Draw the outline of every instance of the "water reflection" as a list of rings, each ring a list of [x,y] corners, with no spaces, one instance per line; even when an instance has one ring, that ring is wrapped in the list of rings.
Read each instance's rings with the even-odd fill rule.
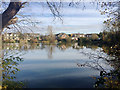
[[[73,47],[75,49],[79,49],[84,47],[85,46],[88,48],[95,49],[99,48],[98,47],[97,45],[84,45],[86,44],[82,45],[84,44],[74,43],[63,43],[55,45],[54,44],[48,45],[43,44],[39,43],[30,43],[26,44],[22,45],[24,44],[14,43],[3,43],[3,49],[14,50],[23,50],[21,49],[26,50],[38,49],[42,49],[46,47],[44,46],[51,46],[49,47],[53,46],[51,47],[56,46],[60,49],[63,50],[64,50],[68,48]]]
[[[41,85],[43,86],[47,85],[49,86],[50,85],[55,84],[56,88],[58,83],[56,80],[60,81],[57,79],[60,78],[61,76],[67,79],[68,78],[69,78],[68,81],[71,77],[71,79],[74,83],[76,82],[79,82],[79,80],[78,81],[77,80],[78,78],[75,79],[76,76],[79,77],[78,74],[79,76],[80,71],[84,71],[82,70],[79,71],[79,68],[76,68],[77,67],[73,61],[75,60],[76,59],[74,57],[70,59],[70,54],[72,56],[73,56],[77,53],[75,51],[77,51],[78,53],[76,56],[79,55],[79,50],[86,48],[90,48],[94,50],[95,50],[99,47],[98,46],[92,45],[92,46],[90,45],[84,46],[78,43],[64,43],[53,45],[46,45],[41,43],[37,44],[38,43],[30,44],[26,44],[22,45],[18,43],[3,43],[4,55],[5,56],[3,60],[3,81],[3,85],[4,87],[21,88],[25,87],[23,82],[20,82],[28,79],[28,82],[30,85],[28,85],[29,88],[30,86],[35,87],[39,87],[36,85],[34,85],[30,83],[30,82],[34,76],[34,80],[37,78],[39,79],[40,75],[42,78],[44,74],[44,78],[50,78],[48,79],[55,82],[50,84],[48,80],[46,83],[47,84],[42,83],[42,80],[44,83],[44,79],[41,79]],[[22,61],[21,58],[16,56],[16,51],[17,53],[17,55],[21,56],[18,54],[26,52],[25,54],[21,54],[26,57],[27,57],[26,55],[31,58],[35,59],[34,57],[35,53],[33,52],[37,52],[38,50],[38,53],[44,53],[44,51],[47,52],[45,56],[47,55],[48,59],[53,59],[56,57],[52,57],[55,55],[60,61],[55,61],[55,60],[51,62],[47,61],[45,61],[38,57],[41,60],[37,61],[35,60],[30,62],[28,61],[27,63],[27,58],[25,60],[23,63],[24,64],[19,65],[21,62]],[[24,73],[30,77],[25,79],[22,73]],[[38,74],[38,76],[30,75],[27,74],[30,73]],[[66,56],[69,60],[69,62],[64,60]],[[62,54],[67,55],[62,57],[64,58],[60,58]],[[72,87],[79,87],[79,85],[77,84]],[[77,72],[78,70],[77,74],[75,71],[74,73],[74,69],[75,67]],[[87,77],[84,82],[88,79],[90,80],[91,79],[86,76]],[[32,51],[32,54],[29,55],[29,51]],[[85,75],[80,74],[80,78]],[[20,73],[18,72],[20,67],[21,70]],[[69,87],[69,85],[65,84],[67,85],[63,87]],[[40,73],[37,73],[34,71],[39,70],[41,71],[36,71]],[[21,66],[22,65],[25,67],[21,68]],[[35,83],[38,84],[36,79]],[[66,81],[62,79],[62,81],[60,82]],[[42,54],[40,54],[41,56],[39,57],[42,57]],[[27,69],[27,73],[26,71],[23,71]],[[71,75],[74,77],[73,79],[71,76]],[[48,73],[46,72],[44,71],[48,71]],[[86,72],[83,74],[87,73],[89,72]],[[16,79],[16,75],[17,73],[17,77]],[[20,78],[24,78],[24,79],[20,79]],[[90,85],[87,87],[91,87]],[[62,84],[63,83],[59,84],[62,85]],[[74,59],[74,60],[71,60],[72,59]],[[29,66],[30,63],[30,68]],[[49,73],[52,72],[54,73]],[[49,79],[52,78],[54,79]],[[82,80],[84,79],[79,79]],[[72,50],[76,50],[74,51]],[[68,67],[68,71],[67,69]],[[32,72],[33,70],[34,72]],[[69,76],[68,74],[69,72]],[[59,75],[60,73],[60,77]],[[56,78],[57,76],[58,78]],[[47,83],[49,83],[49,85],[48,84]],[[84,84],[83,86],[85,86]],[[11,54],[8,54],[9,53]],[[51,77],[52,76],[54,77]],[[92,81],[91,82],[92,84]]]
[[[58,50],[64,51],[70,48],[77,50],[79,50],[85,48],[85,47],[88,48],[95,50],[99,47],[96,45],[87,45],[83,44],[85,45],[78,43],[67,43],[55,44],[47,45],[40,43],[33,43],[23,44],[25,45],[18,43],[3,43],[3,49],[5,50],[9,50],[7,51],[11,50],[11,51],[15,50],[22,51],[37,50],[43,50],[44,49],[49,53],[47,54],[49,59],[52,58],[52,54],[55,53],[55,48],[60,49]]]
[[[4,45],[4,43],[2,43],[3,47],[2,45],[0,52],[1,51],[2,54],[0,54],[1,56],[0,55],[1,65],[0,63],[1,67],[1,73],[2,71],[1,75],[2,75],[1,79],[2,83],[0,87],[0,88],[4,89],[9,88],[24,88],[24,82],[20,81],[15,81],[16,77],[16,73],[20,71],[20,68],[19,70],[18,66],[22,61],[23,63],[23,58],[20,56],[24,54],[23,52],[19,51],[18,44],[12,44],[14,43],[8,44],[6,44],[5,49],[3,49]],[[16,50],[18,51],[13,51]]]
[[[108,56],[110,52],[110,47],[104,46],[100,47],[96,45],[91,45],[79,43],[66,43],[56,44],[46,45],[41,43],[27,44],[21,45],[18,43],[4,43],[3,46],[4,51],[7,51],[7,53],[13,51],[18,51],[17,56],[20,53],[27,52],[22,56],[26,58],[24,58],[24,62],[21,64],[21,58],[17,57],[15,57],[16,55],[17,54],[15,54],[10,57],[11,54],[7,54],[8,57],[3,59],[3,84],[4,86],[13,87],[16,85],[13,84],[17,84],[16,86],[21,87],[25,87],[24,84],[18,81],[22,81],[27,80],[27,86],[32,88],[35,87],[75,87],[93,87],[95,80],[90,77],[92,76],[97,77],[99,76],[99,72],[103,74],[104,72],[108,70],[112,70],[113,68],[110,62],[110,61],[104,59],[108,58],[111,60],[109,56]],[[20,68],[21,72],[18,72]],[[73,82],[69,82],[70,79]],[[92,56],[90,57],[88,59],[88,56]],[[82,54],[87,54],[85,55]]]
[[[35,43],[26,44],[14,43],[3,43],[3,49],[6,50],[23,50],[27,51],[27,50],[40,49],[39,44]]]
[[[120,49],[119,45],[115,45],[114,47],[109,46],[111,47],[104,47],[104,52],[105,52],[109,55],[113,57],[109,59],[108,59],[104,57],[103,59],[107,61],[108,63],[109,61],[109,65],[113,67],[113,69],[110,69],[109,71],[103,70],[105,71],[101,70],[100,75],[100,76],[95,83],[96,88],[97,87],[98,87],[102,88],[100,87],[108,88],[120,88],[120,67],[119,69],[120,64],[119,59],[120,61]]]

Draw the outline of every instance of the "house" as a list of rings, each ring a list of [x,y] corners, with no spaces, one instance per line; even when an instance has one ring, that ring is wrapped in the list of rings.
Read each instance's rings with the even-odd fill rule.
[[[78,36],[76,37],[80,38],[84,38],[86,36],[83,34],[78,34]]]
[[[39,33],[24,33],[24,37],[25,35],[26,40],[31,41],[29,40],[34,39],[41,40],[40,35]]]
[[[74,40],[78,40],[77,34],[71,34],[71,39]]]
[[[86,34],[86,38],[89,38],[93,40],[98,40],[99,38],[100,37],[96,34]]]
[[[76,33],[75,34],[71,34],[72,40],[74,36],[74,40],[76,38],[86,37],[85,36],[84,34]]]
[[[61,39],[66,39],[64,38],[70,37],[66,34],[63,34],[61,37]]]
[[[69,37],[70,36],[64,33],[58,33],[60,34],[56,34],[56,38],[65,39]]]
[[[24,34],[20,33],[4,33],[2,36],[2,40],[5,42],[16,42],[23,41],[27,42],[31,40],[31,39],[34,40],[34,39],[41,40],[40,35],[41,34],[35,33],[22,33]]]
[[[7,41],[11,42],[18,41],[20,40],[19,35],[18,33],[6,33],[2,35],[2,39],[3,41]]]
[[[92,38],[92,34],[86,34],[85,37],[88,38]]]
[[[77,37],[77,35],[78,34],[75,33],[71,34],[71,37]]]
[[[73,37],[70,39],[74,40],[78,40],[78,38],[77,37]]]

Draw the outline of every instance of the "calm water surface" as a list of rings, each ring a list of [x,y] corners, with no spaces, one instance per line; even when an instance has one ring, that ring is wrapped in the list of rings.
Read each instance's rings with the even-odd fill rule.
[[[91,52],[95,53],[101,49],[101,48],[93,46],[78,46],[77,42],[73,45],[69,46],[63,45],[59,46],[55,45],[41,45],[43,44],[37,45],[33,45],[33,47],[30,45],[19,47],[21,48],[15,47],[19,45],[16,45],[13,49],[21,50],[24,54],[22,56],[24,60],[24,61],[19,64],[18,67],[20,70],[20,71],[16,73],[16,81],[25,81],[26,83],[26,87],[33,88],[92,88],[96,80],[91,77],[98,77],[100,72],[100,70],[97,70],[88,66],[89,67],[79,67],[79,64],[82,64],[86,62],[94,62],[95,60],[88,58],[90,57],[86,55],[81,52],[91,53]],[[110,68],[110,66],[103,60],[98,63],[101,65],[105,68]],[[10,47],[9,45],[3,48],[10,49]],[[94,66],[98,64],[93,65],[93,63],[90,64]]]

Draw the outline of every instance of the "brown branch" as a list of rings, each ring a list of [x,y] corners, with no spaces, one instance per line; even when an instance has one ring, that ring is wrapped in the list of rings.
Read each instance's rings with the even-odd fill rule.
[[[0,35],[3,30],[3,28],[7,27],[9,21],[13,19],[13,18],[18,12],[21,8],[23,4],[20,2],[10,2],[10,3],[7,9],[3,12],[2,17],[2,28],[0,29],[2,29],[0,33]]]

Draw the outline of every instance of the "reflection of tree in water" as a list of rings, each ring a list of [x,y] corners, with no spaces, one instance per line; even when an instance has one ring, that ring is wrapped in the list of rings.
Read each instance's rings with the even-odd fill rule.
[[[83,49],[83,48],[88,46],[80,45],[77,43],[60,43],[62,44],[53,45],[55,44],[50,44],[48,45],[44,44],[40,44],[40,49],[45,49],[48,53],[48,58],[51,59],[52,59],[53,52],[55,52],[56,47],[60,50],[64,51],[72,47],[72,49],[77,49],[75,50]],[[89,44],[89,48],[92,48],[92,50],[94,46],[94,49],[97,49],[98,47],[99,46],[91,45],[93,46],[90,45]]]
[[[105,9],[102,13],[107,14],[109,18],[104,22],[106,26],[105,29],[107,31],[107,35],[106,36],[108,37],[105,37],[109,45],[105,45],[102,47],[103,49],[104,50],[100,51],[100,53],[105,52],[110,57],[101,56],[100,54],[98,55],[90,53],[83,53],[85,54],[94,60],[91,62],[86,62],[82,64],[78,64],[80,63],[76,64],[81,67],[81,66],[85,66],[90,67],[96,69],[100,71],[100,76],[98,78],[94,77],[96,78],[95,87],[98,88],[120,88],[120,67],[119,69],[120,65],[120,2],[110,2],[108,3],[103,3],[102,7]],[[111,69],[112,68],[108,69],[104,68],[98,61],[100,61],[101,60],[106,61],[106,65],[107,64],[113,68]],[[117,11],[115,8],[113,7],[117,7]],[[104,33],[103,34],[104,36]]]
[[[88,44],[87,46],[83,44],[81,45],[80,45],[77,43],[63,43],[55,45],[51,44],[49,45],[41,44],[40,49],[46,49],[48,53],[48,58],[51,59],[52,59],[53,52],[55,52],[55,47],[56,47],[60,50],[64,51],[72,47],[72,49],[74,49],[79,50],[85,48],[83,47],[88,47]],[[89,45],[89,49],[90,48],[94,50],[98,48],[98,46],[96,45]]]
[[[51,59],[52,59],[53,52],[55,52],[55,46],[57,45],[48,45],[47,44],[46,49],[48,53],[48,58]]]
[[[103,86],[113,88],[120,88],[120,67],[119,69],[120,65],[120,47],[117,47],[117,46],[113,48],[109,47],[105,48],[109,50],[110,51],[105,52],[111,56],[115,57],[109,61],[110,65],[115,69],[108,71],[110,72],[101,72],[100,79],[104,80],[104,84],[106,84]],[[96,85],[99,84],[97,85],[102,84],[100,80],[99,82],[97,79]]]
[[[109,15],[110,16],[114,18],[111,18],[106,21],[105,20],[105,24],[108,31],[109,30],[112,34],[111,38],[110,36],[109,38],[112,44],[108,47],[104,48],[104,52],[105,50],[107,54],[113,57],[114,57],[114,58],[110,60],[110,66],[111,64],[114,69],[109,71],[110,72],[101,72],[100,79],[102,79],[98,81],[97,79],[96,85],[99,84],[97,85],[102,84],[104,84],[104,87],[115,88],[120,88],[120,67],[119,69],[120,65],[120,1],[116,2],[115,2],[111,4],[112,5],[108,7],[112,9],[108,9],[112,11],[108,13]],[[101,80],[103,81],[104,79],[104,83],[102,82],[101,84]],[[117,7],[117,9],[114,9],[112,8]],[[112,6],[113,5],[115,6]]]
[[[18,51],[22,50],[27,51],[27,50],[40,49],[40,47],[39,43],[29,43],[25,44],[15,43],[3,43],[3,49],[14,50],[20,50]]]
[[[80,67],[87,67],[92,68],[96,70],[100,71],[100,77],[96,78],[97,77],[93,77],[97,80],[96,81],[94,86],[98,88],[98,87],[102,87],[105,88],[103,87],[112,88],[117,88],[119,87],[120,89],[120,72],[119,65],[120,67],[120,62],[118,62],[117,58],[113,56],[104,54],[108,52],[103,53],[105,52],[100,51],[92,53],[88,52],[87,54],[84,50],[84,52],[80,52],[83,54],[87,56],[89,56],[90,61],[87,61],[83,63],[78,63],[76,64]],[[108,48],[110,48],[109,46]]]
[[[40,48],[39,44],[23,44],[25,45],[15,44],[14,45],[11,43],[6,43],[2,44],[6,46],[3,46],[4,50],[3,49],[2,62],[2,84],[3,88],[21,88],[25,87],[25,82],[19,81],[15,81],[16,77],[16,73],[21,70],[18,69],[18,65],[24,60],[20,57],[26,53],[26,51],[35,49],[39,49]]]
[[[105,66],[105,65],[109,65],[108,61],[109,62],[110,59],[111,61],[112,57],[110,57],[103,52],[102,53],[101,49],[99,49],[95,51],[90,52],[86,52],[86,50],[82,49],[84,50],[80,53],[87,56],[89,56],[89,61],[85,61],[84,63],[77,63],[78,66],[86,66],[92,68],[96,70],[103,71],[105,71],[109,69],[110,68]]]

